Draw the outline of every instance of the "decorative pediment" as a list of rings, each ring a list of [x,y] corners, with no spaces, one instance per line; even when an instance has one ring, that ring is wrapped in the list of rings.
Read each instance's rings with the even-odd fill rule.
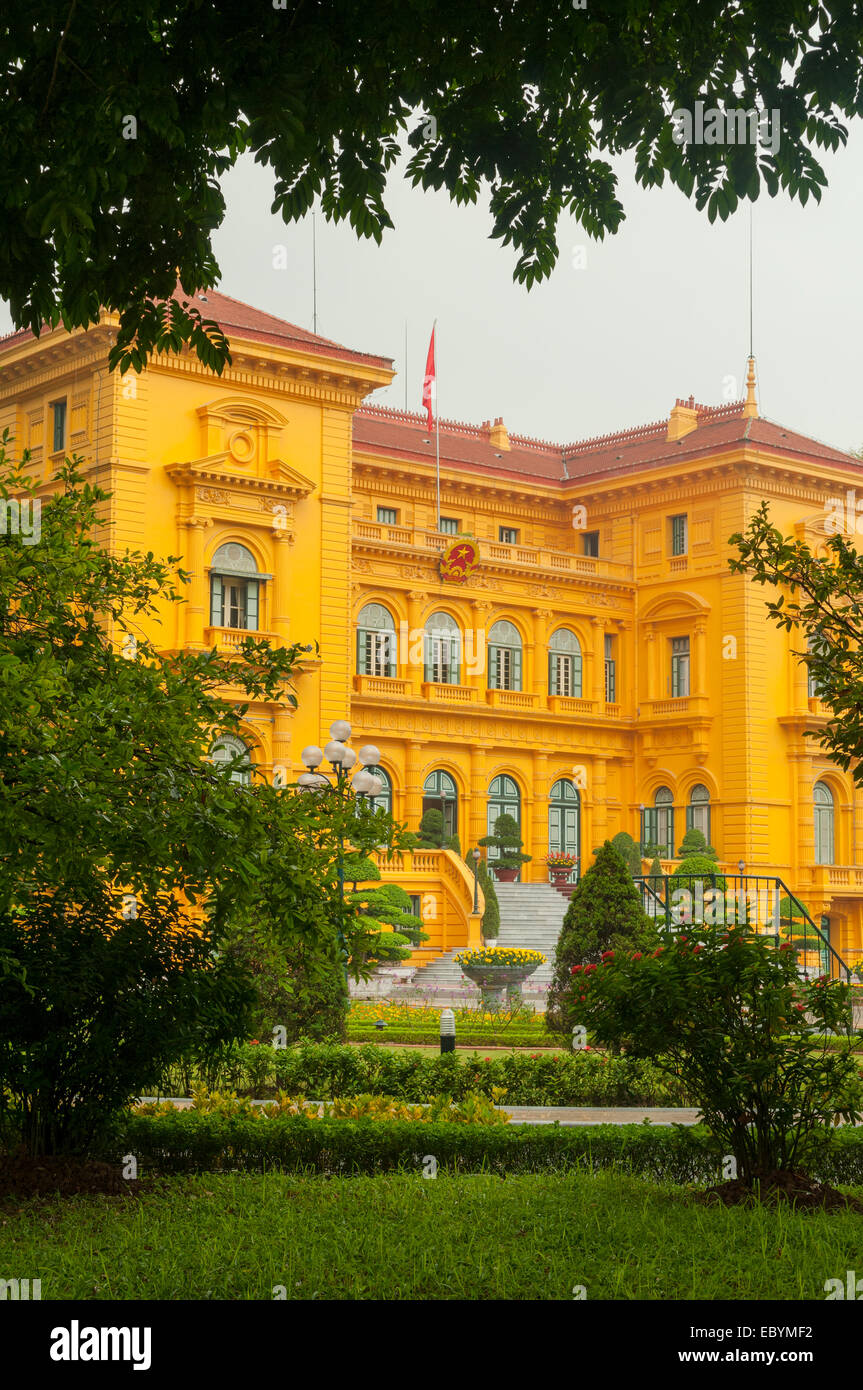
[[[278,457],[269,460],[264,474],[252,474],[237,468],[235,458],[228,451],[193,460],[166,465],[166,472],[178,484],[233,488],[299,500],[311,494],[316,486],[314,482]]]
[[[284,432],[289,423],[288,419],[273,407],[256,399],[240,397],[222,397],[199,406],[196,412],[199,418],[201,458],[226,457],[236,471],[259,477],[276,476],[283,466],[280,456],[283,446]]]

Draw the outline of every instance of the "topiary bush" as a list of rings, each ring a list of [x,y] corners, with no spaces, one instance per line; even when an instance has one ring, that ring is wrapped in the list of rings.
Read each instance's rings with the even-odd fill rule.
[[[522,864],[530,862],[532,857],[521,852],[523,842],[516,819],[508,813],[502,813],[495,821],[493,833],[482,838],[478,842],[480,846],[497,848],[499,853],[493,864],[494,869],[511,870],[519,870]]]
[[[716,861],[718,857],[715,849],[709,845],[702,831],[694,827],[690,827],[685,833],[678,854],[683,859],[694,856],[705,856]]]
[[[656,926],[644,912],[640,893],[633,883],[627,867],[611,842],[606,841],[596,853],[596,858],[575,889],[566,912],[557,946],[553,978],[548,993],[546,1019],[547,1027],[553,1032],[569,1032],[571,1028],[572,967],[600,961],[603,952],[616,947],[648,949],[659,941]]]
[[[616,834],[611,841],[612,846],[621,858],[629,871],[630,876],[636,876],[641,874],[642,864],[642,858],[639,846],[627,832],[621,831]],[[599,851],[594,851],[595,855]]]
[[[443,848],[445,841],[443,812],[438,809],[429,807],[422,815],[419,828],[419,832],[416,838],[415,848]]]

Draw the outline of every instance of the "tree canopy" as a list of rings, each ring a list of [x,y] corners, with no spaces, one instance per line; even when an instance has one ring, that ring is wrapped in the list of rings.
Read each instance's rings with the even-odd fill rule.
[[[219,180],[244,152],[274,171],[273,209],[288,222],[303,217],[318,199],[324,215],[378,241],[392,222],[385,203],[386,179],[407,145],[407,179],[426,189],[445,189],[458,204],[489,197],[493,237],[515,250],[515,278],[528,286],[550,274],[558,257],[557,224],[568,210],[591,238],[615,232],[625,217],[610,159],[631,150],[639,183],[659,187],[667,178],[712,218],[728,218],[742,199],[783,190],[804,203],[827,182],[813,147],[835,149],[848,138],[842,121],[862,112],[863,29],[853,6],[804,0],[718,0],[682,7],[677,0],[607,0],[602,6],[563,0],[502,0],[471,7],[449,0],[429,6],[416,0],[273,0],[253,7],[241,0],[143,0],[133,7],[116,0],[45,0],[39,7],[9,6],[0,35],[0,121],[2,125],[0,290],[18,326],[88,326],[104,305],[122,316],[111,365],[140,370],[153,351],[178,351],[186,343],[216,372],[231,359],[217,325],[172,298],[178,275],[189,293],[213,287],[219,275],[211,238],[226,214]],[[693,109],[697,99],[709,109],[776,112],[780,139],[775,143],[675,143],[672,112]]]
[[[814,691],[832,713],[824,729],[804,731],[824,748],[827,757],[852,775],[857,784],[863,783],[863,578],[863,558],[857,550],[856,512],[854,534],[830,533],[824,556],[816,556],[804,541],[784,536],[770,521],[768,505],[764,501],[749,522],[746,532],[733,535],[730,539],[740,553],[728,563],[733,571],[748,574],[755,583],[772,586],[777,594],[765,603],[770,618],[780,630],[790,631],[798,641],[794,653],[808,669]]]

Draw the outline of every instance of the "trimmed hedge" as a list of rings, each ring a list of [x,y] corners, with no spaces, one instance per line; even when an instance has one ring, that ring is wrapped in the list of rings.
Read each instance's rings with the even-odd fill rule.
[[[319,1100],[370,1093],[422,1104],[442,1095],[461,1101],[472,1091],[492,1098],[493,1087],[505,1088],[506,1105],[588,1106],[593,1105],[685,1105],[689,1102],[681,1087],[648,1061],[606,1056],[592,1051],[558,1055],[516,1052],[484,1057],[482,1053],[423,1054],[371,1045],[355,1046],[303,1043],[283,1049],[248,1045],[227,1051],[192,1078],[192,1085],[202,1081],[210,1091],[231,1090],[261,1098],[281,1090],[292,1096],[300,1094]],[[162,1078],[161,1095],[187,1095],[192,1090],[187,1070],[174,1067]]]
[[[160,1118],[128,1115],[107,1157],[117,1163],[125,1153],[135,1154],[143,1175],[220,1170],[258,1172],[271,1168],[328,1175],[375,1174],[404,1170],[420,1172],[425,1156],[434,1156],[440,1171],[451,1173],[561,1173],[578,1169],[594,1172],[615,1168],[655,1180],[681,1184],[718,1181],[721,1158],[716,1143],[704,1126],[515,1126],[495,1127],[321,1119],[291,1117],[266,1120],[233,1118],[187,1111]],[[863,1132],[848,1126],[819,1134],[808,1169],[821,1180],[851,1185],[863,1185]]]
[[[560,1050],[563,1039],[545,1034],[538,1037],[534,1030],[510,1028],[503,1030],[490,1028],[473,1030],[457,1026],[456,1040],[458,1048],[463,1050],[469,1046],[480,1047],[513,1047]],[[413,1029],[391,1024],[379,1031],[372,1025],[349,1025],[347,1031],[348,1041],[356,1043],[380,1043],[426,1045],[439,1045],[440,1033],[429,1029]]]

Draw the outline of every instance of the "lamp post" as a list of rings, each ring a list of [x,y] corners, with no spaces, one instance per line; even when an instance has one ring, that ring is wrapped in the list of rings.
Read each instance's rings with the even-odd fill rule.
[[[378,763],[380,756],[378,748],[371,744],[364,745],[357,753],[346,744],[353,731],[348,720],[339,719],[333,722],[329,730],[331,738],[323,750],[314,744],[304,748],[300,756],[307,770],[297,778],[299,786],[308,791],[331,790],[342,796],[349,792],[358,795],[377,796],[383,789],[383,780],[367,771],[367,767]],[[338,839],[338,855],[337,864],[340,902],[344,903],[344,836],[340,828]],[[339,946],[342,954],[345,976],[347,981],[347,949],[340,920],[339,929]],[[329,761],[333,772],[329,775],[318,770],[324,759]],[[360,768],[351,779],[351,772],[358,763]]]
[[[473,913],[477,914],[479,910],[478,899],[478,864],[481,856],[478,848],[474,848],[472,852],[474,880],[474,890]]]

